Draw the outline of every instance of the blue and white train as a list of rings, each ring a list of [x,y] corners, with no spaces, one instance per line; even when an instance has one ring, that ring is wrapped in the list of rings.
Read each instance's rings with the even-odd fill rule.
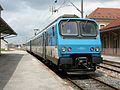
[[[94,72],[96,69],[96,65],[101,63],[102,62],[101,51],[101,45],[100,34],[98,28],[98,26],[94,20],[88,19],[79,18],[78,16],[74,15],[63,15],[46,27],[41,31],[34,37],[28,42],[26,43],[26,47],[27,51],[31,52],[39,56],[45,60],[47,62],[51,62],[56,65],[59,69],[63,69],[67,71],[77,71],[85,73],[90,72]]]

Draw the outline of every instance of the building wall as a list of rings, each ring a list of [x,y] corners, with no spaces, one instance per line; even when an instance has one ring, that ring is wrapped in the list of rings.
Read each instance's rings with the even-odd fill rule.
[[[101,37],[102,43],[103,54],[108,55],[120,56],[120,29],[116,29],[118,30],[109,31],[101,33]]]
[[[8,48],[7,42],[3,40],[1,40],[1,49],[3,49],[7,50]]]
[[[111,21],[112,21],[114,20],[110,20],[100,19],[96,19],[97,22],[99,26],[99,29],[104,28],[100,26],[103,25],[104,25],[104,27],[108,25]]]

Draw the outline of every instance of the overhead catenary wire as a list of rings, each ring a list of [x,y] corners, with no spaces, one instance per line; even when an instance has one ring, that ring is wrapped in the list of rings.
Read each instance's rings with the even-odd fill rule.
[[[64,3],[65,5],[68,0],[64,0],[64,1],[57,10],[58,10],[64,6]],[[47,20],[48,21],[53,15],[52,13],[51,15],[43,19],[45,20],[42,21],[46,21]],[[42,25],[44,26],[46,22],[43,22]],[[44,15],[48,14],[48,10],[45,14],[44,12]],[[40,28],[38,31],[38,34],[41,30]]]
[[[66,3],[68,0],[64,0],[64,1],[61,5],[57,10],[61,9]]]
[[[71,6],[73,6],[78,11],[81,13],[81,18],[83,18],[83,0],[81,0],[81,10],[71,0],[64,0],[64,2],[60,5],[60,7],[54,10],[55,13],[57,11],[60,9],[63,8],[66,3],[66,2],[69,2],[71,4]],[[57,3],[57,0],[55,0],[55,3]],[[67,6],[67,5],[66,5]],[[70,6],[70,5],[69,6]]]
[[[64,0],[64,2],[57,9],[53,10],[53,12],[59,11],[59,10],[64,7],[64,5],[66,4],[67,1],[69,1],[69,0]],[[55,3],[57,3],[56,1]],[[57,1],[57,0],[56,0]]]

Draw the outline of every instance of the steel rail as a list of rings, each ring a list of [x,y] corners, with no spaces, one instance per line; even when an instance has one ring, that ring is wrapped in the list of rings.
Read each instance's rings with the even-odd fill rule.
[[[69,78],[67,77],[68,80],[76,86],[81,90],[83,90],[85,89],[81,87],[75,82]]]
[[[101,80],[95,78],[91,76],[89,77],[99,82],[105,84],[103,85],[107,85],[107,86],[112,88],[116,90],[119,90],[119,88],[113,86],[104,82]]]
[[[108,70],[113,71],[119,73],[120,73],[120,71],[115,70],[104,66],[98,65],[96,65],[102,68],[104,68]]]
[[[105,62],[103,61],[108,62],[116,64],[120,64],[120,62],[111,61],[105,60],[102,61]]]
[[[107,61],[103,61],[103,65],[104,64],[112,66],[119,68],[120,68],[120,63],[116,62]]]
[[[92,77],[92,76],[88,76],[91,77],[89,78],[95,81],[99,82],[99,83],[111,88],[114,90],[119,90],[119,88],[113,86],[102,81],[98,79]],[[74,81],[74,80],[69,79],[71,78],[67,78],[69,81],[82,90],[85,90],[85,88],[83,88],[80,86],[75,82]],[[106,87],[105,86],[105,88],[106,88]]]

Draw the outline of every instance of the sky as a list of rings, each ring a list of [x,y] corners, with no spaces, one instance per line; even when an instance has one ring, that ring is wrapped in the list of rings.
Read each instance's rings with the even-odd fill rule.
[[[34,36],[34,29],[39,29],[39,31],[41,30],[51,22],[57,18],[58,17],[64,14],[75,14],[79,16],[81,16],[80,12],[79,12],[70,4],[69,0],[61,0],[57,0],[57,3],[54,3],[55,0],[0,0],[0,3],[4,10],[2,12],[2,17],[10,26],[14,31],[18,34],[17,37],[7,39],[8,42],[11,43],[19,44],[24,43],[30,39],[30,38]],[[99,7],[110,8],[120,8],[120,0],[83,0],[84,2],[84,18],[87,14],[88,15],[97,8]],[[73,3],[80,9],[81,9],[81,0],[70,0]],[[55,9],[58,9],[58,12],[52,14],[52,10],[51,9],[53,5]]]

